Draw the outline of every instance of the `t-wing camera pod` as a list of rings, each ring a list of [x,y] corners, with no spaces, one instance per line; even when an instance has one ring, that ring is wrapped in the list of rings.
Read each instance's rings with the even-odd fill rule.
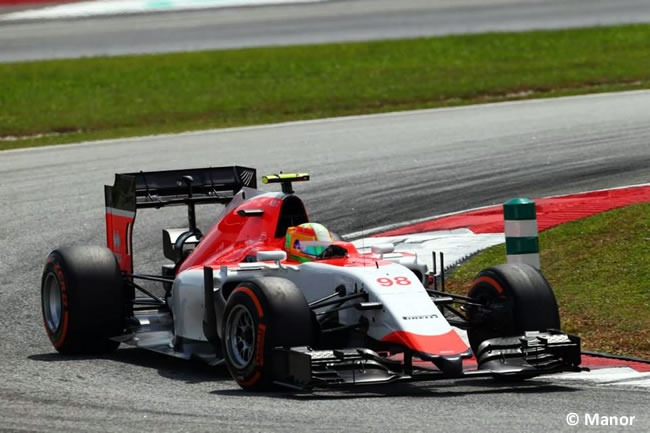
[[[279,174],[263,176],[262,181],[264,184],[277,183],[281,183],[282,187],[282,192],[286,194],[293,194],[294,192],[292,185],[292,182],[307,181],[310,179],[310,175],[306,173],[301,173],[283,174],[282,172]]]

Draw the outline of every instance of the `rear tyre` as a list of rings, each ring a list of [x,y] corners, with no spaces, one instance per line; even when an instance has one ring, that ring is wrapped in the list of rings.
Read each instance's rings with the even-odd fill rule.
[[[480,344],[487,339],[502,337],[522,335],[527,331],[538,331],[550,329],[560,329],[560,319],[557,303],[552,288],[539,270],[531,266],[523,264],[506,264],[488,268],[480,272],[475,279],[468,296],[492,308],[492,312],[472,307],[468,312],[469,319],[473,325],[468,331],[468,336],[472,350],[476,353]]]
[[[47,334],[56,350],[63,354],[97,354],[110,352],[119,347],[119,343],[108,339],[123,333],[125,312],[124,293],[124,282],[114,254],[106,248],[93,246],[75,246],[55,250],[48,257],[42,276],[41,293],[42,315]]]
[[[274,347],[281,346],[289,347],[311,345],[314,339],[314,331],[311,311],[301,291],[291,282],[285,279],[272,277],[266,277],[247,282],[240,283],[229,296],[225,310],[221,343],[226,365],[232,376],[242,388],[250,390],[266,390],[272,388],[272,351]]]

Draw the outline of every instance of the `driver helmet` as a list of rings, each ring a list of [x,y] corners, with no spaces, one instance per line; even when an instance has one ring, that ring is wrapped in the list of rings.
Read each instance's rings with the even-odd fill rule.
[[[323,225],[316,223],[304,223],[297,226],[289,227],[286,234],[285,248],[289,259],[299,262],[307,262],[313,260],[318,256],[335,240],[329,230]]]

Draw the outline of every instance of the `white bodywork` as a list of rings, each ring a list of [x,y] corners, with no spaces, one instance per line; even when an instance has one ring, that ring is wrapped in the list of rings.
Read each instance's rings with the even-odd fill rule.
[[[297,265],[281,265],[274,263],[242,263],[236,268],[223,267],[214,274],[215,289],[220,289],[227,281],[243,281],[266,276],[286,278],[302,290],[308,302],[323,298],[333,293],[337,287],[344,286],[347,295],[362,291],[368,292],[368,302],[380,302],[383,308],[363,311],[352,308],[339,311],[339,322],[343,325],[358,324],[362,316],[368,320],[368,335],[378,341],[397,330],[421,336],[437,336],[455,332],[430,298],[422,284],[411,270],[397,263],[382,264],[369,258],[368,266],[343,267],[315,262],[310,262]],[[177,276],[173,289],[171,306],[174,318],[174,332],[176,336],[194,340],[207,341],[204,335],[202,323],[204,305],[203,272],[199,270],[188,270]],[[414,258],[391,253],[391,259],[397,262]]]

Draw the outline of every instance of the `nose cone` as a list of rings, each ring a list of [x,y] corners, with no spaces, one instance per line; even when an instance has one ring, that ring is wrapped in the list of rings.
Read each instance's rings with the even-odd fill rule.
[[[468,351],[468,347],[453,329],[443,334],[437,335],[421,335],[405,331],[394,331],[382,338],[382,341],[400,344],[414,351],[424,354],[439,356],[461,355]]]

